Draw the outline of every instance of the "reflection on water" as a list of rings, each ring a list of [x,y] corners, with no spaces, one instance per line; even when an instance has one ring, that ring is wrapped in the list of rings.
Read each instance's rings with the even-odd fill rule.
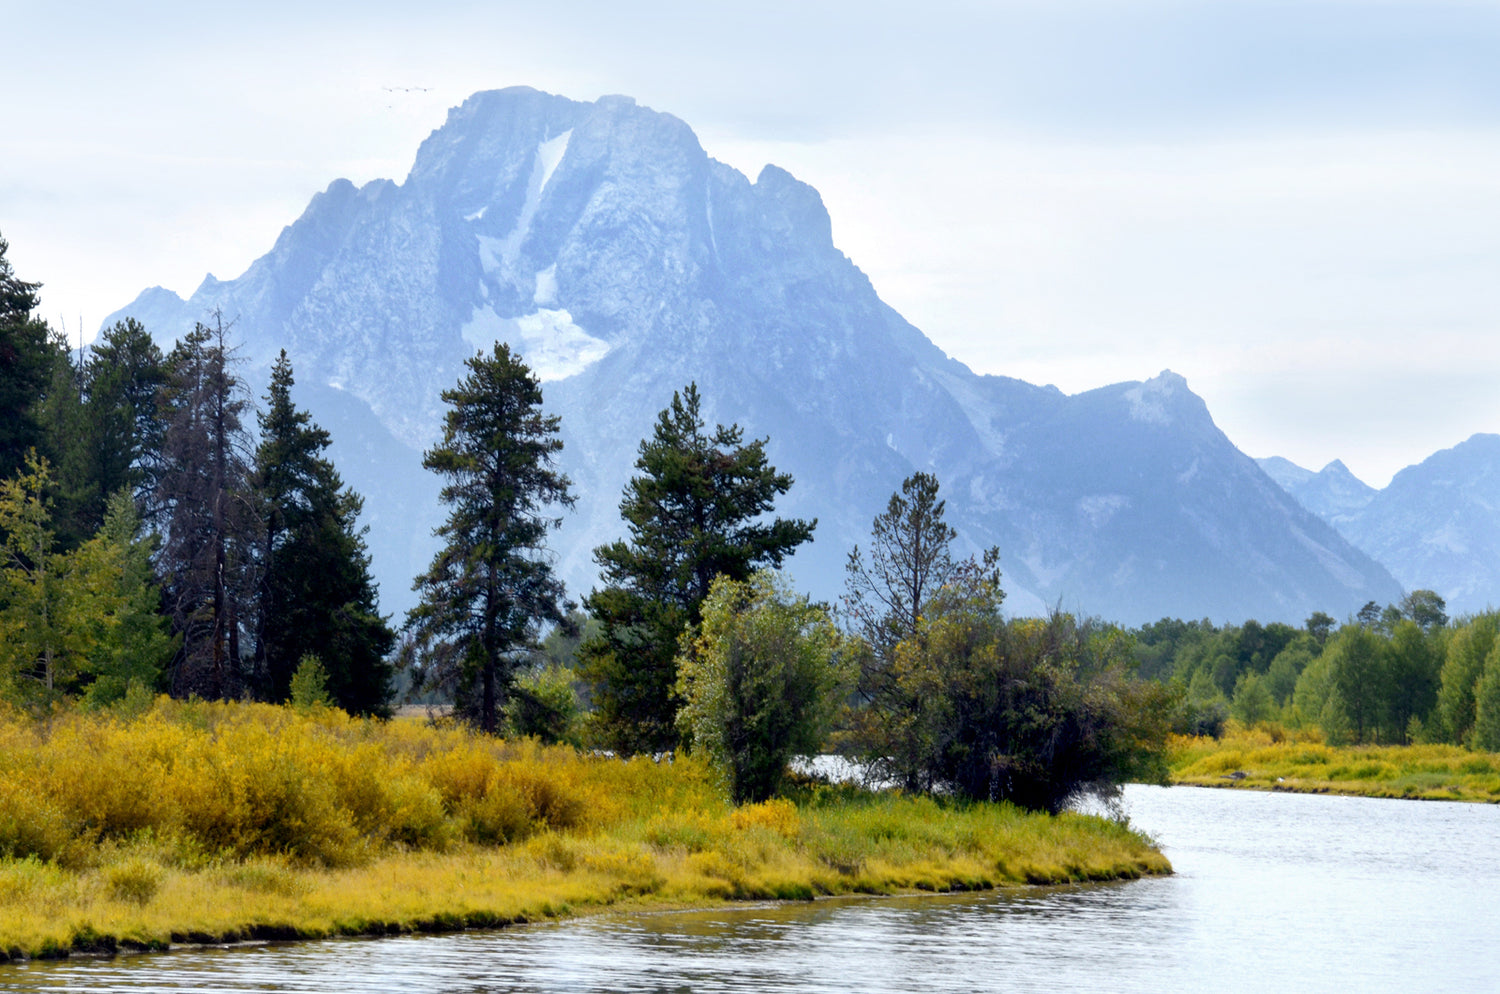
[[[1500,920],[1500,807],[1133,786],[1126,794],[1131,820],[1160,840],[1178,873],[1170,878],[1000,894],[838,901],[688,913],[620,915],[486,933],[213,950],[0,968],[0,990],[103,992],[211,991],[432,992],[1003,991],[1470,991],[1496,989],[1500,963],[1492,951]]]

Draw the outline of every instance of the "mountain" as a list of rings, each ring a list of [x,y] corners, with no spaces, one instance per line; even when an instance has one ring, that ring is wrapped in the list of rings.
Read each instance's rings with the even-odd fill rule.
[[[1500,434],[1476,434],[1458,445],[1438,452],[1416,465],[1402,470],[1360,512],[1338,527],[1352,542],[1389,567],[1407,589],[1433,589],[1445,598],[1450,614],[1474,612],[1500,606]]]
[[[1379,492],[1354,476],[1340,460],[1333,460],[1316,474],[1278,456],[1256,460],[1264,471],[1303,506],[1341,530],[1344,525],[1357,518]]]
[[[979,376],[946,355],[880,299],[867,277],[833,244],[829,216],[817,191],[772,165],[753,180],[708,156],[687,124],[618,96],[583,103],[515,87],[468,98],[422,145],[405,182],[332,183],[240,278],[225,282],[208,277],[187,302],[156,287],[105,322],[134,315],[168,342],[214,310],[233,322],[254,365],[285,347],[295,364],[300,398],[333,434],[338,465],[367,499],[375,564],[387,611],[410,605],[409,581],[434,549],[429,532],[441,515],[418,453],[438,436],[441,390],[457,382],[465,357],[501,338],[520,351],[543,381],[548,408],[562,416],[565,464],[580,500],[553,543],[563,577],[581,594],[595,581],[591,548],[623,533],[616,509],[640,442],[674,391],[696,380],[710,421],[740,423],[750,437],[768,437],[771,460],[797,480],[778,512],[819,519],[816,540],[788,564],[795,580],[821,598],[839,595],[844,559],[904,477],[918,469],[936,472],[967,550],[999,544],[1011,610],[1035,613],[1055,604],[1129,623],[1169,615],[1299,621],[1314,609],[1344,615],[1370,599],[1394,600],[1401,591],[1390,575],[1284,492],[1216,428],[1203,403],[1175,373],[1071,396],[1004,377]]]

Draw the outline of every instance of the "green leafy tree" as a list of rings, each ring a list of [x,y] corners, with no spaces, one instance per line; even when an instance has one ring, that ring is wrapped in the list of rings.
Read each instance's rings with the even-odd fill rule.
[[[1410,592],[1403,597],[1398,609],[1401,616],[1414,622],[1426,633],[1430,634],[1444,627],[1448,621],[1445,600],[1433,590],[1419,589]]]
[[[1131,679],[1132,650],[1126,633],[1056,613],[1047,619],[1003,619],[992,583],[976,571],[947,584],[924,612],[917,633],[897,645],[894,689],[903,706],[880,713],[866,738],[865,759],[874,775],[917,789],[938,790],[977,800],[1007,800],[1028,808],[1058,813],[1073,798],[1089,793],[1113,800],[1124,781],[1165,782],[1165,744],[1176,702],[1161,683]]]
[[[1345,625],[1325,649],[1331,691],[1335,692],[1346,724],[1356,744],[1375,738],[1388,706],[1390,686],[1383,640],[1366,625]]]
[[[329,707],[335,703],[328,691],[329,674],[315,654],[305,654],[300,660],[289,681],[288,702],[295,710],[306,713]]]
[[[1230,712],[1230,702],[1213,678],[1207,668],[1199,668],[1194,673],[1186,688],[1179,721],[1176,730],[1183,734],[1221,738]]]
[[[1283,707],[1292,699],[1298,679],[1305,668],[1316,656],[1318,649],[1310,636],[1304,634],[1295,639],[1275,656],[1267,670],[1265,677],[1266,688],[1270,693],[1277,708]]]
[[[425,454],[423,465],[446,479],[440,498],[449,508],[448,520],[436,531],[445,544],[430,567],[414,584],[422,599],[407,617],[418,650],[418,684],[442,687],[453,695],[456,712],[487,732],[495,732],[518,670],[524,666],[544,625],[564,620],[564,591],[544,553],[546,534],[562,522],[550,512],[573,504],[568,478],[552,467],[563,443],[557,438],[559,418],[543,414],[540,382],[506,345],[497,343],[492,354],[468,359],[468,375],[442,397],[448,405],[441,442]]]
[[[273,368],[255,461],[254,480],[264,519],[257,655],[257,688],[266,699],[284,702],[291,692],[291,679],[305,657],[319,658],[332,702],[352,714],[389,715],[394,665],[388,660],[396,636],[378,612],[377,588],[370,574],[370,561],[357,520],[363,501],[345,485],[325,453],[331,438],[292,402],[293,367],[283,351]]]
[[[1500,614],[1490,613],[1475,617],[1455,630],[1448,642],[1446,655],[1440,674],[1440,683],[1435,714],[1441,726],[1441,734],[1450,742],[1466,744],[1472,735],[1475,717],[1475,687],[1484,669],[1485,663],[1500,635]]]
[[[89,705],[105,706],[124,699],[132,687],[153,690],[159,686],[178,646],[161,611],[161,593],[155,582],[152,558],[157,546],[154,534],[144,534],[140,517],[130,493],[122,488],[109,499],[101,529],[73,554],[75,575],[84,591],[71,598],[81,611],[80,622],[91,630],[89,672],[92,679],[83,690]]]
[[[1250,672],[1241,675],[1237,681],[1230,707],[1231,714],[1242,724],[1249,727],[1271,719],[1275,711],[1275,702],[1263,678],[1258,674]]]
[[[694,750],[702,749],[725,775],[735,803],[759,802],[774,796],[782,786],[791,757],[818,752],[831,726],[846,683],[839,658],[840,636],[825,609],[790,591],[776,573],[763,569],[742,583],[722,576],[715,580],[703,605],[701,626],[684,637],[680,660],[678,692],[684,702],[676,721]]]
[[[1429,715],[1437,703],[1437,692],[1441,661],[1436,628],[1426,628],[1416,619],[1404,618],[1394,626],[1390,640],[1384,646],[1389,684],[1387,724],[1395,740],[1405,740],[1415,718],[1421,727],[1423,717]]]
[[[66,566],[62,556],[56,553],[47,496],[51,482],[50,467],[34,450],[27,457],[23,472],[0,482],[0,535],[4,536],[4,567],[0,576],[0,669],[11,696],[23,699],[50,698],[78,673],[86,647],[81,633],[68,623],[70,614],[65,592]]]
[[[1491,752],[1500,752],[1500,640],[1496,641],[1486,659],[1485,666],[1475,687],[1475,704],[1476,716],[1473,737],[1473,748]]]
[[[1322,611],[1316,611],[1305,621],[1305,629],[1312,638],[1320,651],[1337,624],[1336,619]]]
[[[139,523],[127,494],[113,500],[103,530],[71,552],[57,552],[45,495],[50,481],[48,464],[33,455],[24,473],[0,483],[0,527],[5,533],[0,566],[0,684],[11,699],[43,704],[70,694],[87,693],[92,703],[105,704],[123,696],[131,681],[154,687],[174,647],[159,613],[159,595],[151,580],[151,543],[138,537]]]
[[[1304,668],[1297,681],[1292,699],[1291,722],[1301,727],[1318,726],[1328,701],[1332,687],[1328,655],[1320,654]]]
[[[641,441],[635,476],[627,485],[620,509],[630,537],[594,550],[604,585],[586,597],[586,607],[601,628],[580,647],[580,675],[592,685],[592,733],[601,744],[625,753],[668,750],[678,744],[677,652],[679,636],[697,621],[714,579],[722,575],[741,582],[761,567],[777,568],[799,545],[811,539],[816,522],[768,517],[777,496],[787,493],[793,478],[775,471],[765,456],[765,439],[746,442],[737,424],[706,431],[696,385],[688,385],[659,416],[652,437]]]

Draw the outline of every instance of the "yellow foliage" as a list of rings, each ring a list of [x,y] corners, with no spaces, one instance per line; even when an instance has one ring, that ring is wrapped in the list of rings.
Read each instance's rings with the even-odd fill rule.
[[[1221,739],[1174,737],[1168,748],[1173,782],[1186,784],[1386,797],[1494,801],[1500,794],[1500,775],[1489,757],[1452,745],[1366,746],[1333,747],[1306,733],[1281,739],[1273,729],[1240,730]]]
[[[1168,869],[1146,840],[1106,821],[1029,815],[1004,805],[954,806],[922,798],[827,789],[798,804],[782,799],[733,809],[706,763],[687,757],[664,763],[593,756],[530,741],[510,742],[413,721],[376,723],[322,708],[303,713],[265,705],[162,700],[137,717],[103,711],[58,713],[42,721],[0,711],[0,952],[60,951],[102,940],[154,948],[190,937],[224,940],[267,935],[315,936],[494,925],[621,902],[682,904],[734,898],[808,898],[818,893],[881,892],[1124,877]]]
[[[795,806],[791,801],[777,798],[757,804],[743,806],[733,811],[730,816],[730,822],[735,829],[741,831],[753,827],[768,829],[787,839],[795,838],[800,830],[800,819]]]

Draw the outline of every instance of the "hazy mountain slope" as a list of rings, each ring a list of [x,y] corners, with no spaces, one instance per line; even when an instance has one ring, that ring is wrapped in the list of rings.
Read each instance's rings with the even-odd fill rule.
[[[214,307],[234,322],[258,362],[286,347],[315,414],[338,439],[355,436],[362,463],[344,472],[367,495],[375,547],[420,549],[437,511],[419,515],[418,451],[437,435],[440,391],[457,380],[464,357],[500,338],[519,349],[544,381],[548,406],[563,416],[566,466],[581,497],[554,547],[575,592],[592,583],[591,547],[621,534],[616,507],[640,440],[675,389],[696,380],[712,420],[739,422],[751,436],[769,436],[773,461],[798,479],[781,512],[820,519],[815,542],[790,563],[797,580],[822,598],[838,595],[843,559],[905,475],[919,468],[938,473],[954,519],[972,547],[998,542],[1013,609],[1039,610],[1054,602],[1127,622],[1176,615],[1299,620],[1316,608],[1339,614],[1400,593],[1390,576],[1290,499],[1214,427],[1202,402],[1173,374],[1071,397],[1006,378],[977,376],[942,353],[880,299],[863,273],[832,244],[830,219],[816,191],[771,165],[753,181],[707,156],[686,124],[617,96],[582,104],[521,88],[470,97],[422,146],[405,183],[332,184],[239,280],[207,280],[186,303],[156,288],[126,309],[168,340]],[[405,586],[419,556],[376,563],[387,608],[409,604]]]
[[[1386,565],[1407,589],[1433,589],[1446,599],[1450,615],[1500,606],[1500,434],[1476,434],[1457,446],[1437,452],[1419,464],[1400,471],[1355,518],[1339,526],[1350,540]]]
[[[1355,519],[1377,495],[1378,491],[1359,480],[1338,459],[1331,462],[1316,474],[1278,456],[1256,460],[1265,471],[1303,506],[1338,528]]]

